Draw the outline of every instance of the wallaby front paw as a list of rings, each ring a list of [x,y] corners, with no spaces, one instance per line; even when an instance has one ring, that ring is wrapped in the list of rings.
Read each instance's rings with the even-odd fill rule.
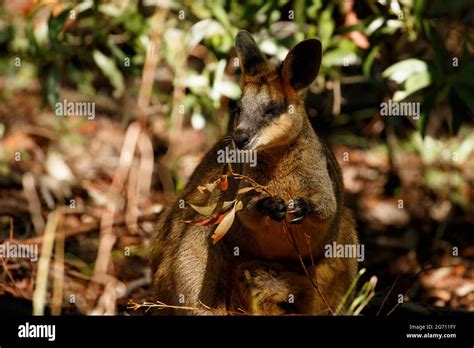
[[[308,202],[301,198],[295,198],[291,200],[290,200],[288,205],[287,212],[288,214],[292,214],[293,218],[294,219],[288,220],[288,223],[293,224],[298,224],[302,223],[306,216],[310,213],[311,209],[311,205]]]
[[[280,196],[276,195],[271,197],[266,197],[259,200],[256,205],[259,210],[271,218],[276,221],[281,221],[285,218],[286,212],[286,205],[284,201]]]

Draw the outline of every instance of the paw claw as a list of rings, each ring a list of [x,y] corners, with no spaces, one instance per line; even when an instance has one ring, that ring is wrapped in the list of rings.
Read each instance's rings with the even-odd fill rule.
[[[298,224],[302,223],[305,217],[306,216],[302,216],[298,217],[288,221],[289,224]]]
[[[289,202],[288,207],[287,213],[292,214],[294,218],[288,221],[291,224],[300,224],[310,212],[311,211],[311,207],[309,203],[303,199],[301,198],[294,198]]]

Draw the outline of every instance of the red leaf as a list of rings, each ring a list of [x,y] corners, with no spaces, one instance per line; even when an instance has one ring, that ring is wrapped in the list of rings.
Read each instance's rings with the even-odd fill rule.
[[[226,212],[217,217],[216,221],[214,221],[213,225],[220,224],[225,217],[229,212]]]
[[[215,217],[212,217],[201,220],[197,220],[195,221],[189,220],[183,221],[188,224],[192,224],[198,226],[204,226],[209,225],[213,222],[214,218]]]
[[[220,185],[221,191],[225,192],[228,188],[228,179],[227,175],[223,175],[220,180]]]

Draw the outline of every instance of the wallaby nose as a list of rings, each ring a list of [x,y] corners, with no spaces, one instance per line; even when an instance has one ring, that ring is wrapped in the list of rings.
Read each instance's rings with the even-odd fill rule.
[[[244,131],[240,130],[238,130],[234,133],[233,137],[236,144],[239,149],[242,149],[249,141],[250,137],[248,133]]]

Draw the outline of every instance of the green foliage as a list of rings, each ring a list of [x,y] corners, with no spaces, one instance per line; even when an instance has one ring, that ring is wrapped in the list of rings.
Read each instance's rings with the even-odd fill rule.
[[[362,268],[352,282],[336,309],[335,312],[336,315],[359,315],[361,312],[368,304],[375,295],[375,289],[377,282],[377,277],[373,276],[367,281],[361,285],[358,293],[356,293],[356,288],[362,275],[366,272],[366,268]],[[349,305],[348,301],[352,297],[353,299]],[[343,310],[346,306],[347,308],[345,311]]]
[[[114,89],[114,97],[120,96],[124,89],[124,76],[129,75],[139,76],[142,66],[132,66],[128,69],[123,58],[144,55],[144,46],[139,44],[139,39],[149,34],[148,23],[135,6],[128,8],[121,8],[113,3],[98,5],[91,1],[85,1],[74,3],[65,1],[51,10],[51,6],[38,4],[27,16],[11,22],[5,12],[1,13],[1,22],[10,24],[0,35],[10,32],[14,33],[6,41],[7,53],[12,59],[19,57],[22,61],[21,65],[31,63],[35,65],[38,78],[45,87],[45,98],[52,107],[57,100],[60,87],[69,84],[92,95],[101,82],[102,77],[106,78]]]
[[[102,2],[61,0],[56,6],[38,4],[25,16],[12,16],[4,9],[0,10],[0,49],[11,59],[21,56],[23,68],[29,63],[35,67],[35,73],[44,86],[45,98],[50,105],[55,105],[60,87],[70,85],[89,95],[93,95],[106,84],[115,99],[128,92],[124,86],[130,78],[140,78],[155,19],[156,5],[168,7],[160,52],[161,62],[171,67],[174,75],[181,69],[177,42],[183,44],[186,57],[197,56],[193,50],[201,43],[208,49],[205,55],[197,57],[205,64],[201,66],[188,65],[184,81],[171,80],[172,85],[183,84],[186,89],[186,104],[191,105],[188,117],[198,113],[216,124],[228,105],[223,100],[240,98],[239,88],[232,76],[234,38],[239,29],[245,29],[253,33],[264,52],[282,59],[293,44],[305,38],[317,36],[322,42],[324,53],[317,91],[331,93],[326,81],[340,81],[343,87],[347,78],[356,76],[372,86],[374,92],[382,93],[381,100],[392,97],[395,101],[410,100],[420,101],[422,106],[417,128],[424,135],[429,116],[440,103],[449,103],[453,112],[451,130],[456,133],[462,123],[473,118],[474,103],[471,97],[474,86],[474,62],[471,58],[473,50],[472,44],[474,11],[467,0],[448,2],[443,1],[407,0],[356,2],[354,9],[346,9],[343,1],[301,0],[287,2],[282,0],[257,0],[249,1],[225,0],[169,1],[164,5],[157,1],[130,1],[127,7],[117,1]],[[154,93],[162,103],[172,104],[171,96],[155,89]],[[450,25],[456,27],[460,33],[454,38],[448,37]],[[357,20],[345,26],[343,21],[351,15],[356,15]],[[6,71],[5,64],[11,65],[11,60],[0,60],[0,71]]]

